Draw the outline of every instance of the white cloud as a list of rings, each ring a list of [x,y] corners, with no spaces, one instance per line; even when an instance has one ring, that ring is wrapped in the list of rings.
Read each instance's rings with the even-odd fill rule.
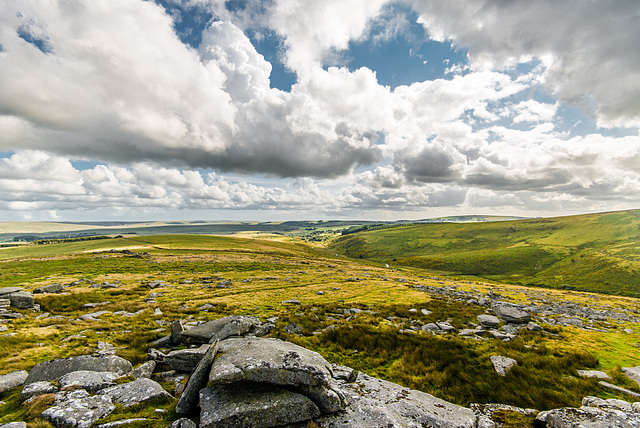
[[[563,101],[580,107],[596,117],[603,126],[627,125],[640,126],[640,52],[636,47],[640,39],[640,13],[636,0],[621,0],[614,3],[604,0],[595,1],[569,0],[560,2],[549,0],[532,2],[524,0],[506,2],[498,0],[483,0],[470,2],[461,0],[441,2],[414,0],[413,4],[420,13],[420,21],[435,40],[452,40],[456,45],[468,48],[470,60],[475,67],[486,69],[513,66],[534,57],[541,59],[548,67],[544,77],[546,85]]]

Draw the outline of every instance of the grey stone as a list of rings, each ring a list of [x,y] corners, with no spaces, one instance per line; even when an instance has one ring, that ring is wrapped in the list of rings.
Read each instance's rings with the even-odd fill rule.
[[[217,340],[222,340],[228,337],[240,335],[247,333],[252,326],[261,324],[258,318],[249,316],[230,316],[203,323],[184,331],[179,335],[189,343],[204,344]]]
[[[11,303],[10,299],[0,298],[0,309],[6,309],[10,307]]]
[[[46,293],[59,293],[63,291],[64,290],[64,286],[62,284],[56,283],[39,287],[35,289],[34,289],[33,293],[35,294]]]
[[[599,408],[591,407],[583,407],[579,409],[575,408],[565,408],[555,409],[538,415],[537,420],[544,420],[546,428],[602,428],[621,427],[628,428],[637,427],[640,423],[640,414],[626,413],[619,411],[607,411]]]
[[[170,325],[170,333],[171,331],[170,337],[171,343],[176,345],[180,343],[181,341],[181,334],[184,330],[184,328],[181,320],[175,320],[177,321],[173,321]]]
[[[41,417],[57,426],[66,427],[88,428],[99,419],[108,415],[115,409],[110,397],[106,396],[90,396],[87,391],[81,389],[72,391],[64,391],[56,393],[56,397],[55,406],[51,407],[43,412]]]
[[[517,365],[517,361],[514,359],[502,356],[490,356],[491,362],[492,362],[497,373],[501,376],[505,376],[510,370],[513,366]]]
[[[594,378],[606,380],[611,380],[611,377],[606,373],[601,371],[593,370],[578,370],[577,372],[579,377],[588,378]]]
[[[432,312],[432,311],[422,308],[424,309],[421,309],[422,314],[426,316],[430,315]]]
[[[261,337],[266,335],[272,331],[275,327],[275,325],[268,322],[258,326],[254,326],[250,329],[249,334],[257,337]]]
[[[230,338],[220,343],[220,350],[222,354],[215,361],[212,367],[209,378],[210,382],[214,384],[226,384],[241,381],[263,382],[272,384],[296,386],[305,385],[327,385],[331,376],[329,363],[317,353],[306,349],[294,344],[276,339],[247,337],[245,338]]]
[[[147,361],[132,371],[132,375],[136,378],[150,378],[152,374],[156,367],[156,362],[152,360]]]
[[[168,428],[197,428],[197,426],[194,422],[189,419],[185,418],[181,418],[173,422]]]
[[[452,325],[447,322],[436,322],[436,324],[439,328],[441,330],[448,333],[448,332],[452,332],[456,330]]]
[[[27,428],[27,426],[25,422],[12,422],[8,423],[0,424],[0,428]]]
[[[279,426],[308,420],[320,416],[320,411],[310,399],[302,395],[277,386],[251,383],[241,383],[232,385],[218,385],[200,390],[200,428],[263,428]]]
[[[292,324],[288,325],[283,329],[288,333],[291,334],[301,333],[303,330],[301,326],[295,323]]]
[[[132,372],[132,367],[130,362],[114,355],[96,356],[84,355],[62,359],[56,359],[37,364],[30,372],[24,384],[28,384],[39,381],[53,381],[69,373],[82,370],[101,372],[114,372],[122,375]]]
[[[604,381],[599,381],[598,383],[604,387],[615,391],[621,392],[636,398],[640,398],[640,394],[637,393],[632,391],[625,388],[620,387]]]
[[[130,418],[132,419],[128,419],[102,424],[95,427],[96,428],[115,428],[124,425],[129,425],[135,422],[139,422],[146,421],[148,420],[144,418]]]
[[[170,394],[164,390],[160,384],[150,379],[140,378],[135,381],[103,389],[98,392],[99,395],[108,395],[114,402],[123,404],[124,408],[128,407],[150,400],[161,397],[170,397]]]
[[[542,331],[543,329],[541,326],[536,323],[532,322],[529,322],[527,325],[527,329],[531,331],[537,332],[538,331]]]
[[[337,384],[330,380],[328,386],[321,385],[317,386],[312,386],[304,385],[297,388],[296,390],[312,400],[317,407],[324,413],[333,413],[344,409],[348,403],[347,397],[342,393]]]
[[[353,382],[356,378],[357,374],[354,369],[344,366],[335,364],[331,364],[330,368],[333,378],[339,380],[343,380],[347,382]]]
[[[634,381],[640,385],[640,366],[635,366],[637,367],[623,367],[622,370],[628,378]]]
[[[12,293],[19,292],[23,291],[25,289],[21,287],[2,287],[4,288],[0,288],[0,296],[4,296]]]
[[[477,316],[477,319],[479,323],[486,327],[497,327],[500,325],[501,321],[498,317],[491,315],[486,314],[482,314]]]
[[[161,347],[169,347],[173,342],[171,335],[167,335],[160,338],[149,343],[150,348]]]
[[[34,297],[32,293],[26,292],[15,292],[5,295],[4,297],[9,299],[12,307],[19,309],[26,309],[34,307]]]
[[[515,306],[503,304],[504,305],[497,305],[494,309],[498,317],[503,320],[510,323],[521,324],[525,324],[531,321],[531,315],[527,312]]]
[[[24,384],[28,376],[27,372],[23,370],[17,370],[4,375],[0,375],[0,393]]]
[[[313,420],[321,427],[343,428],[360,427],[404,427],[411,428],[434,427],[461,428],[476,428],[476,417],[472,410],[442,400],[420,391],[412,390],[390,382],[370,377],[360,372],[355,382],[342,385],[341,389],[343,393],[347,395],[351,403],[344,411],[329,415],[325,415]]]
[[[301,305],[301,303],[299,300],[295,299],[289,299],[291,300],[286,300],[281,302],[281,304],[286,305]]]
[[[59,388],[55,385],[50,382],[44,381],[36,382],[27,385],[22,389],[20,397],[22,402],[26,401],[33,397],[45,394],[54,393],[58,392]]]
[[[219,342],[217,342],[213,345],[211,345],[191,375],[176,405],[175,411],[179,415],[185,415],[190,413],[197,404],[199,396],[199,391],[206,386],[208,380],[208,376],[214,359],[219,347]]]
[[[422,329],[424,331],[440,331],[440,328],[434,323],[428,323],[424,325],[423,324]]]
[[[92,393],[94,393],[102,389],[115,385],[114,380],[121,376],[119,374],[110,372],[83,371],[85,370],[72,372],[60,377],[59,382],[61,388],[64,389],[70,387],[78,387]]]
[[[200,361],[204,356],[210,345],[204,345],[199,348],[194,348],[172,351],[163,358],[162,362],[167,365],[170,369],[185,372],[192,372],[197,366]]]

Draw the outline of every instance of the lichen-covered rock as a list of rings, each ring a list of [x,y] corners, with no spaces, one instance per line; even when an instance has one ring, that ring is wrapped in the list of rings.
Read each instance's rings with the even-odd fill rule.
[[[634,381],[640,385],[640,366],[635,366],[637,367],[623,367],[622,370],[628,378]]]
[[[498,317],[503,320],[510,323],[521,324],[526,324],[531,321],[531,315],[527,312],[513,305],[504,304],[502,305],[497,305],[494,309]]]
[[[19,291],[5,295],[4,298],[10,299],[10,306],[20,309],[26,309],[34,307],[34,297],[32,293]]]
[[[63,291],[64,290],[64,286],[62,284],[56,283],[39,287],[35,289],[34,289],[33,293],[35,294],[46,293],[59,293]]]
[[[312,386],[327,385],[331,377],[330,364],[319,354],[291,343],[276,339],[249,337],[245,338],[230,338],[219,343],[221,355],[214,362],[209,377],[209,381],[214,384],[227,384],[242,381],[249,381],[292,386],[308,385]]]
[[[27,372],[23,370],[17,370],[4,375],[0,375],[0,393],[21,385],[24,384],[28,376]]]
[[[218,385],[200,390],[200,428],[264,428],[273,427],[305,421],[320,416],[320,411],[309,398],[281,387],[271,385],[241,382],[231,385]]]
[[[56,380],[69,373],[81,370],[103,372],[114,372],[122,375],[132,372],[132,367],[130,362],[114,355],[94,356],[90,354],[62,359],[56,359],[37,364],[30,372],[24,384],[28,384],[39,381],[51,381]]]
[[[0,288],[0,297],[1,295],[4,299],[6,295],[13,293],[20,292],[24,290],[24,288],[20,287],[2,287],[4,288]]]
[[[501,321],[498,317],[492,315],[486,314],[482,314],[477,316],[477,319],[479,323],[486,327],[488,327],[492,328],[497,327],[500,325]]]
[[[619,427],[630,428],[640,426],[640,414],[634,413],[628,413],[618,410],[609,410],[593,407],[584,407],[580,408],[562,408],[540,413],[536,419],[540,423],[546,423],[546,428],[604,428]]]
[[[26,385],[21,392],[21,401],[24,402],[35,396],[52,393],[58,392],[59,388],[51,382],[43,381],[39,381],[41,382],[36,382]]]
[[[197,426],[194,422],[189,419],[185,418],[181,418],[173,422],[168,428],[197,428]]]
[[[578,376],[585,378],[594,378],[606,380],[611,380],[611,376],[604,372],[595,370],[578,370],[577,372]]]
[[[170,397],[170,394],[164,390],[160,384],[150,379],[141,378],[134,381],[100,390],[97,394],[109,396],[116,403],[121,403],[126,408],[143,402],[162,397]]]
[[[374,427],[401,427],[412,428],[435,427],[458,428],[475,428],[477,418],[472,410],[441,400],[426,393],[406,388],[396,384],[359,373],[354,383],[346,383],[341,386],[341,391],[348,396],[350,403],[342,412],[322,416],[313,420],[321,427],[327,428]]]
[[[27,426],[25,422],[10,422],[8,423],[0,424],[0,428],[27,428]]]
[[[170,369],[183,372],[192,372],[197,366],[200,361],[204,356],[210,345],[204,345],[199,348],[194,348],[172,351],[161,359],[162,362],[167,365]]]
[[[60,387],[63,389],[71,387],[78,387],[87,391],[93,393],[105,388],[110,387],[115,385],[114,380],[121,376],[119,374],[111,372],[101,372],[80,370],[82,371],[71,372],[63,376],[59,379]]]
[[[136,378],[150,378],[152,374],[156,367],[156,363],[153,359],[145,362],[135,369],[130,373]]]
[[[115,409],[110,397],[106,396],[90,396],[88,392],[81,389],[71,391],[64,391],[56,393],[56,397],[55,406],[49,408],[42,413],[42,418],[49,421],[59,427],[67,427],[88,428],[99,419],[108,415]]]
[[[206,385],[210,369],[218,349],[218,345],[217,341],[215,345],[211,345],[189,378],[185,387],[176,405],[175,412],[179,415],[185,415],[190,413],[198,401],[199,391]]]
[[[497,373],[501,376],[505,376],[510,370],[513,366],[517,365],[517,361],[514,359],[502,356],[490,356],[491,362],[492,362]]]
[[[223,340],[232,336],[239,336],[248,333],[252,327],[261,325],[258,318],[250,316],[229,316],[200,324],[180,333],[181,338],[189,343],[203,344],[212,343],[216,340]]]

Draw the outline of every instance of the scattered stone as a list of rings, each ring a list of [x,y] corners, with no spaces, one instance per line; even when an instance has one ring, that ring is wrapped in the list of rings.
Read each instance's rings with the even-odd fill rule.
[[[9,390],[13,388],[24,384],[28,376],[27,372],[23,370],[17,370],[4,375],[0,375],[0,393]]]
[[[214,345],[211,345],[192,373],[176,405],[175,411],[179,415],[185,415],[190,413],[197,404],[199,396],[199,391],[206,386],[208,380],[208,376],[214,359],[219,347],[219,343],[217,340]]]
[[[7,326],[5,325],[0,325],[0,332],[5,332],[9,330]]]
[[[634,330],[630,329],[631,328],[627,328],[622,331],[628,334],[634,334]]]
[[[131,373],[136,379],[141,378],[150,378],[152,374],[156,367],[156,362],[152,360],[147,361],[135,369]]]
[[[285,332],[292,334],[301,333],[303,330],[301,326],[295,323],[289,325],[284,328]]]
[[[154,314],[152,315],[156,316],[160,316],[164,314],[163,313],[160,309],[161,308],[155,308],[154,310]]]
[[[252,383],[241,383],[232,385],[218,385],[200,390],[200,428],[209,428],[244,427],[248,428],[271,427],[302,422],[320,416],[320,411],[310,399],[302,395],[277,386]]]
[[[614,385],[604,381],[599,381],[599,384],[606,388],[620,392],[624,393],[636,398],[640,398],[640,394],[636,393],[636,392]]]
[[[423,331],[440,331],[440,328],[434,323],[427,323],[421,327]]]
[[[160,397],[170,397],[170,394],[165,391],[158,383],[150,379],[141,378],[134,381],[100,390],[97,394],[109,396],[114,402],[123,404],[124,409],[125,408]]]
[[[185,418],[181,418],[173,422],[168,428],[197,428],[197,426],[194,422],[189,419]]]
[[[505,376],[510,370],[513,366],[517,365],[517,361],[514,359],[502,356],[490,356],[491,362],[492,362],[497,373],[501,376]]]
[[[588,378],[594,378],[606,380],[611,380],[611,377],[606,373],[601,371],[593,370],[578,370],[577,372],[579,377]]]
[[[27,426],[25,422],[12,422],[8,423],[0,424],[0,428],[27,428]]]
[[[63,291],[64,290],[64,286],[62,284],[56,283],[39,287],[33,290],[34,295],[35,294],[46,293],[59,293]]]
[[[527,329],[535,332],[542,331],[543,329],[541,326],[536,323],[532,322],[529,322],[527,325]]]
[[[437,327],[441,330],[446,333],[455,331],[457,329],[447,322],[436,322]]]
[[[628,378],[634,381],[640,385],[640,366],[635,366],[637,367],[623,367],[622,370]]]
[[[431,311],[423,308],[422,310],[421,308],[421,313],[426,316],[430,315],[433,312]]]
[[[315,293],[318,295],[324,295],[325,293],[324,291],[320,290]]]
[[[286,300],[281,302],[281,304],[286,305],[301,305],[301,303],[299,300],[295,299],[289,299],[291,300]]]
[[[114,355],[99,356],[84,355],[62,359],[56,359],[44,362],[37,365],[30,371],[28,376],[24,383],[28,384],[39,381],[53,381],[69,373],[81,370],[101,372],[114,372],[122,375],[132,372],[132,367],[130,362]]]
[[[78,387],[91,393],[95,393],[100,390],[115,385],[114,380],[121,376],[119,374],[111,372],[106,372],[86,371],[77,371],[66,374],[59,379],[60,388],[63,389],[71,387]]]
[[[171,335],[170,334],[171,342],[172,344],[176,345],[180,343],[181,339],[181,334],[184,330],[184,328],[181,320],[175,320],[177,321],[173,321],[170,325],[170,329]]]
[[[136,422],[140,422],[147,421],[147,419],[143,418],[133,418],[124,420],[118,421],[116,421],[99,425],[94,428],[115,428],[124,425],[130,425]]]
[[[482,314],[477,316],[477,319],[480,324],[486,327],[493,328],[497,327],[500,325],[501,321],[498,317],[491,315],[486,314]]]
[[[93,308],[110,304],[110,302],[106,301],[102,302],[96,303],[90,303],[84,304],[83,303],[82,308]]]
[[[43,381],[39,381],[41,382],[36,382],[26,385],[21,392],[20,400],[24,402],[35,396],[52,393],[58,392],[59,388],[51,382]]]
[[[90,396],[87,391],[80,389],[72,391],[63,391],[56,393],[56,397],[55,406],[51,407],[43,412],[41,416],[42,418],[51,422],[56,426],[69,427],[87,428],[94,424],[97,420],[110,414],[115,408],[109,396]]]
[[[619,411],[608,411],[604,409],[594,407],[584,406],[580,409],[574,408],[563,408],[551,410],[547,412],[542,412],[536,417],[536,422],[540,422],[549,428],[575,428],[573,427],[596,428],[625,427],[634,427],[640,425],[640,414],[630,413],[626,413]]]
[[[527,312],[515,306],[506,304],[502,304],[495,307],[495,311],[498,317],[504,321],[511,323],[520,324],[525,324],[531,321],[531,315]]]

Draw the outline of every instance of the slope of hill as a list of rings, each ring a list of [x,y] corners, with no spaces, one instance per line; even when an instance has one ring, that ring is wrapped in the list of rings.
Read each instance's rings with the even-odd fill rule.
[[[330,245],[333,250],[350,257],[372,260],[378,262],[426,269],[448,274],[471,275],[499,281],[529,285],[598,292],[640,297],[640,210],[564,217],[485,223],[453,224],[430,224],[408,225],[361,232],[341,237]]]

